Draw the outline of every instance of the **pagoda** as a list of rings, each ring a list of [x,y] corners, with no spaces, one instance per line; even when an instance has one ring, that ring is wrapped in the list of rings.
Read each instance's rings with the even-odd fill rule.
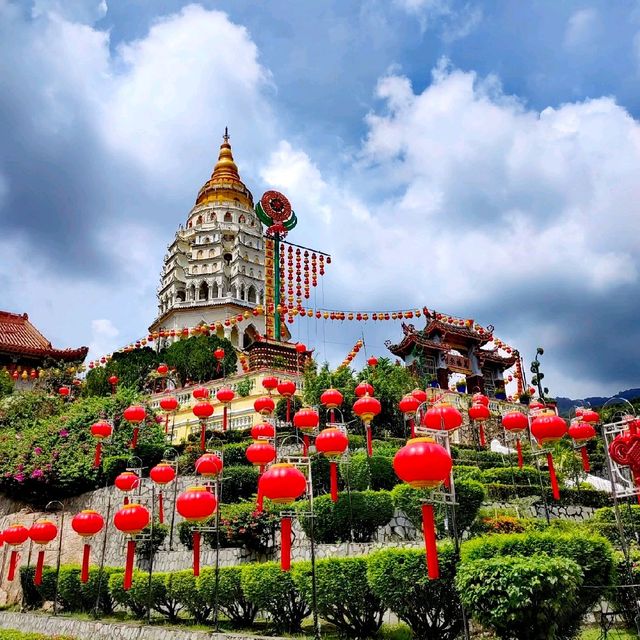
[[[226,127],[217,162],[210,177],[199,191],[194,205],[187,217],[186,226],[178,229],[165,254],[158,290],[158,315],[150,327],[150,333],[178,331],[186,327],[222,323],[217,332],[218,336],[227,338],[236,348],[245,349],[264,333],[264,314],[251,314],[255,308],[264,304],[265,292],[265,242],[261,223],[254,211],[252,194],[242,181],[232,153],[228,131]],[[224,326],[225,319],[244,314],[244,321]],[[160,346],[164,346],[171,338],[160,338]]]
[[[463,375],[466,379],[467,389],[472,392],[478,390],[492,397],[497,393],[505,390],[504,371],[514,365],[518,356],[517,352],[505,356],[499,353],[497,348],[483,348],[493,340],[493,326],[481,327],[471,321],[459,319],[425,310],[426,326],[421,330],[417,330],[413,324],[402,323],[403,339],[397,345],[386,340],[385,345],[395,355],[403,359],[406,365],[421,377],[429,377],[438,383],[441,388],[449,389],[449,376],[455,373]]]

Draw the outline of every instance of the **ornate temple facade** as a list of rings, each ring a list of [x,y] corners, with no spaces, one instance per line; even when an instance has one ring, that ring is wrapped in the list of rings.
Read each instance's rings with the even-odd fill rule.
[[[158,289],[158,314],[149,331],[176,330],[205,323],[210,325],[247,312],[264,303],[265,287],[265,257],[262,225],[254,211],[252,194],[242,181],[232,153],[226,128],[218,159],[211,176],[199,191],[194,205],[187,217],[186,226],[181,226],[167,248]],[[219,330],[220,334],[227,338],[238,348],[246,348],[260,335],[264,333],[264,315],[259,315]]]
[[[405,364],[421,376],[429,376],[444,389],[449,388],[449,378],[451,374],[459,374],[465,377],[468,390],[472,392],[477,389],[491,397],[505,390],[504,371],[514,365],[518,356],[514,353],[507,356],[500,355],[497,348],[490,349],[484,348],[493,338],[493,327],[479,328],[475,325],[458,319],[437,317],[431,313],[425,313],[426,325],[424,329],[418,331],[413,324],[402,324],[403,338],[399,344],[392,344],[389,340],[385,343],[390,352],[403,359]]]

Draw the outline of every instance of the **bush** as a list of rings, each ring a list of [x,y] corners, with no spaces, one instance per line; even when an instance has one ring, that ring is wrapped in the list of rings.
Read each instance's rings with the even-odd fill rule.
[[[223,473],[222,494],[222,502],[236,502],[248,499],[252,496],[257,493],[257,486],[259,474],[259,470],[255,467],[251,466],[226,466]]]
[[[615,556],[616,568],[616,573],[615,588],[610,591],[608,598],[614,606],[616,610],[620,612],[628,626],[635,628],[638,603],[638,587],[625,585],[638,585],[640,578],[640,553],[636,551],[631,553],[629,564],[622,553],[616,552]]]
[[[297,633],[301,631],[301,623],[310,613],[309,606],[293,581],[292,572],[283,572],[276,563],[269,562],[260,564],[243,565],[241,572],[241,586],[247,600],[253,603],[259,610],[263,610],[270,614],[274,625],[277,632]]]
[[[347,465],[340,469],[341,475],[347,485],[353,490],[363,491],[368,489],[375,490],[390,490],[399,482],[392,465],[392,457],[376,454],[370,457],[365,452],[357,453],[352,455]]]
[[[246,457],[246,450],[251,441],[245,442],[224,444],[222,448],[224,458],[225,474],[228,467],[241,466],[251,466],[251,464]]]
[[[374,595],[367,580],[367,562],[365,558],[339,558],[319,560],[316,565],[317,605],[320,616],[335,626],[341,636],[352,638],[369,638],[374,636],[380,627],[384,610],[380,599]],[[311,567],[308,562],[296,566],[293,575],[294,580],[307,602],[312,602],[312,586]]]
[[[579,589],[583,583],[580,567],[573,561],[560,557],[554,558],[539,556],[534,558],[512,557],[500,557],[461,563],[456,578],[456,585],[464,605],[481,624],[492,627],[500,638],[526,640],[552,639],[558,637],[560,622],[570,617],[577,603]]]
[[[488,517],[482,517],[479,529],[484,533],[502,534],[517,533],[522,533],[526,531],[530,528],[523,519],[508,515],[496,515]]]
[[[514,453],[510,456],[486,450],[466,449],[456,445],[451,447],[451,453],[454,460],[454,465],[476,466],[482,469],[498,467],[507,467],[517,468],[517,459]]]
[[[90,567],[88,580],[85,584],[81,582],[80,577],[81,570],[79,566],[71,565],[62,565],[60,571],[58,590],[58,599],[62,607],[68,611],[76,611],[89,612],[97,610],[106,614],[113,613],[114,601],[110,593],[109,586],[110,576],[121,570],[111,567],[104,567],[101,574],[100,567]],[[55,590],[55,570],[51,569],[52,586]]]
[[[540,479],[545,487],[549,485],[549,475],[547,471],[538,472],[536,468],[525,466],[520,470],[517,466],[512,468],[507,467],[486,469],[482,471],[482,481],[486,483],[512,484],[521,485],[530,485],[540,487]]]
[[[266,551],[272,544],[278,517],[265,509],[260,514],[256,509],[256,504],[252,501],[222,506],[220,514],[220,544],[224,547],[244,547],[251,551],[260,552]],[[215,533],[205,534],[205,540],[215,549]]]
[[[553,497],[550,485],[544,483],[542,492],[539,485],[517,485],[494,483],[486,484],[487,495],[493,500],[507,502],[529,496],[540,496],[544,493],[548,504],[558,506],[577,505],[597,508],[610,504],[610,496],[606,492],[593,489],[562,488],[560,494],[560,500],[556,501]]]
[[[186,609],[193,619],[196,624],[204,624],[207,620],[210,614],[210,608],[204,601],[197,585],[197,579],[193,574],[193,570],[189,569],[172,573],[172,590],[176,600],[179,602],[183,609]]]
[[[476,480],[482,483],[483,479],[482,471],[478,466],[456,465],[453,469],[454,479],[455,483],[461,480],[466,479]]]
[[[129,609],[135,617],[140,618],[144,617],[147,609],[147,601],[146,597],[141,601],[133,597],[132,590],[125,591],[123,586],[124,576],[124,571],[120,570],[111,574],[108,585],[111,596],[114,602],[120,606]],[[141,572],[135,571],[133,578],[143,579],[146,575]]]
[[[27,609],[33,609],[41,607],[43,603],[43,599],[39,589],[34,585],[35,571],[35,566],[22,566],[20,569],[20,579],[23,597],[22,604]],[[45,572],[43,567],[43,578]]]
[[[149,581],[149,573],[135,572],[129,594],[130,600],[136,603],[136,609],[141,610],[146,614],[148,607],[166,617],[168,621],[173,623],[177,622],[179,613],[184,605],[180,597],[183,593],[182,589],[184,585],[181,577],[175,580],[176,573],[154,573]]]
[[[146,538],[136,544],[136,555],[139,560],[144,560],[149,561],[152,555],[155,555],[164,542],[165,539],[169,532],[169,526],[165,524],[161,524],[157,519],[153,524],[153,531],[150,525],[143,529],[142,534]]]
[[[620,545],[620,533],[617,524],[614,509],[610,507],[605,507],[597,510],[588,522],[589,526],[594,530],[606,537],[616,545]],[[640,530],[640,505],[621,505],[619,509],[621,523],[624,534],[626,540],[633,539],[636,537],[636,533]]]
[[[367,542],[372,539],[378,528],[387,525],[393,516],[393,505],[389,492],[383,491],[365,491],[359,492],[341,493],[337,502],[333,503],[329,495],[322,495],[314,500],[314,535],[317,542],[324,543],[332,543],[344,541]],[[310,519],[301,514],[301,524],[306,534],[310,536]],[[298,504],[300,512],[308,510],[308,504],[306,502]]]
[[[452,544],[439,545],[440,578],[436,580],[429,580],[427,573],[425,555],[423,551],[408,549],[389,549],[372,554],[368,559],[368,580],[373,592],[382,602],[383,606],[394,612],[398,618],[410,626],[416,640],[454,640],[462,629],[462,613],[459,598],[454,585],[457,559]]]
[[[241,580],[242,567],[238,566],[219,568],[218,593],[218,605],[221,612],[235,625],[242,628],[251,627],[259,610],[252,601],[246,598],[242,589]],[[198,581],[198,592],[201,599],[211,612],[215,608],[215,569],[207,568],[202,571]]]

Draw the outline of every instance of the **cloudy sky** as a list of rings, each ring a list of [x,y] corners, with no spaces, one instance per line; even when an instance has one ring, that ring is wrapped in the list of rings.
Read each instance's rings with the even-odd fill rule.
[[[528,362],[539,344],[545,346],[544,369],[553,394],[578,397],[640,386],[640,123],[640,4],[623,1],[497,2],[438,0],[207,1],[196,4],[174,0],[0,0],[0,308],[27,313],[56,346],[91,345],[93,358],[144,335],[156,312],[155,290],[165,249],[215,162],[223,128],[228,125],[241,175],[256,197],[269,186],[288,193],[300,220],[291,240],[331,252],[334,261],[315,296],[317,305],[335,309],[382,310],[424,306],[494,324],[497,335],[522,350]],[[342,325],[305,320],[293,326],[294,335],[337,364],[363,332],[369,353],[385,354],[384,339],[400,340],[399,324]]]

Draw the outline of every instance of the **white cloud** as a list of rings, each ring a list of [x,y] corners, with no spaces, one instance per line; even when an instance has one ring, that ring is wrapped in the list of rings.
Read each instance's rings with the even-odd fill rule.
[[[455,0],[395,0],[395,4],[408,13],[416,16],[420,22],[420,26],[423,31],[434,28],[440,28],[441,36],[444,41],[449,43],[466,37],[479,25],[483,17],[482,9],[479,5],[472,3],[467,3],[456,8]]]
[[[586,8],[575,11],[568,19],[564,37],[564,45],[566,49],[577,51],[581,50],[592,45],[598,31],[599,25],[599,16],[597,10],[593,8]]]
[[[87,24],[93,24],[103,18],[107,15],[108,7],[106,0],[34,0],[32,10],[32,16],[35,18],[46,16],[55,15],[69,21]]]

